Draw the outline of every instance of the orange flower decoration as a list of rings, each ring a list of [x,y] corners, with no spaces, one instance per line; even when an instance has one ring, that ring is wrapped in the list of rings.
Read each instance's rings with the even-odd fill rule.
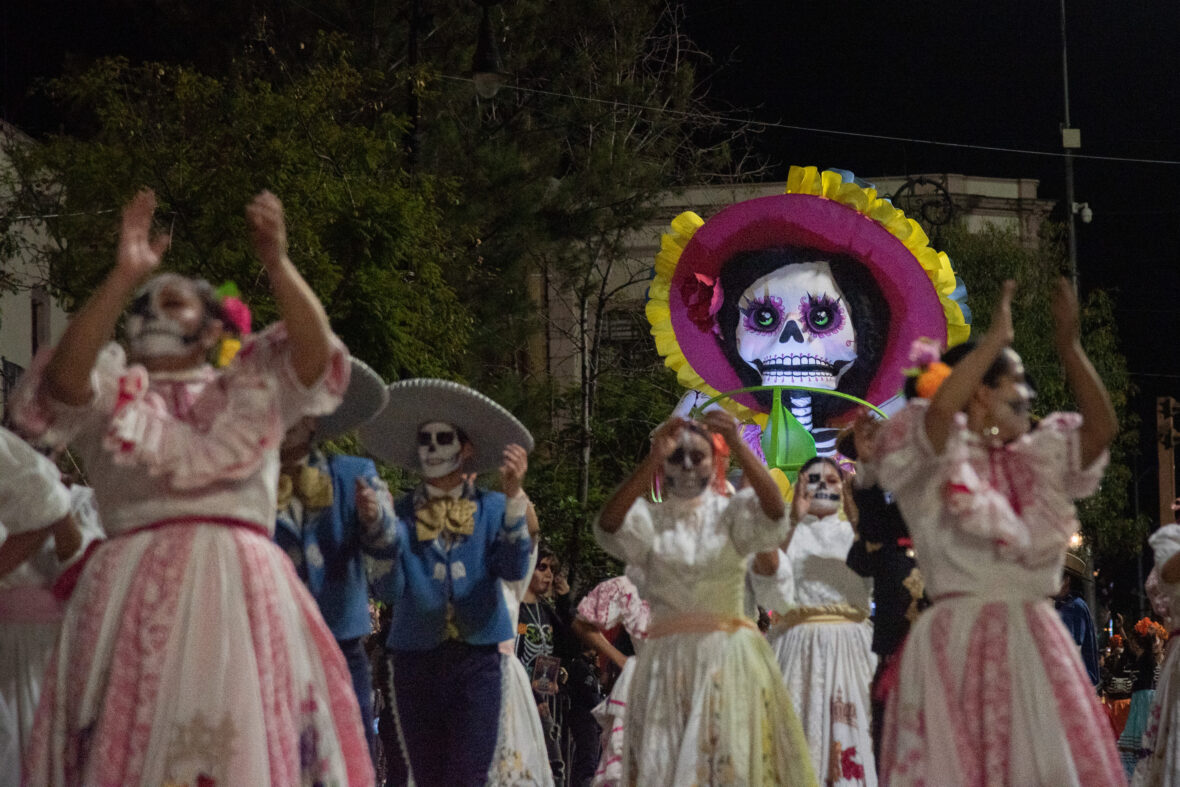
[[[943,362],[937,361],[932,363],[918,375],[915,386],[917,394],[924,399],[930,400],[941,385],[951,375],[951,368]]]
[[[1159,623],[1149,618],[1145,617],[1138,621],[1134,627],[1136,634],[1143,636],[1151,634],[1161,639],[1167,639],[1168,635],[1167,630]]]

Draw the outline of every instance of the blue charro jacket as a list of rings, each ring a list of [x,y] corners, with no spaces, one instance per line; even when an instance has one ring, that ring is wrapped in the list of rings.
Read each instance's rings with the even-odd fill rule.
[[[395,537],[395,522],[387,493],[378,493],[381,510],[380,518],[372,527],[366,529],[357,517],[355,505],[355,482],[360,477],[380,490],[385,489],[371,460],[347,455],[327,456],[314,450],[308,460],[308,465],[331,475],[333,491],[333,502],[325,508],[304,509],[302,529],[293,518],[290,505],[278,512],[274,539],[292,559],[300,577],[308,587],[334,637],[340,641],[367,635],[371,630],[371,620],[368,607],[369,591],[364,555],[388,549]]]
[[[416,520],[413,494],[404,495],[395,505],[396,537],[394,544],[370,564],[374,597],[393,604],[393,619],[387,645],[394,650],[429,650],[443,643],[447,636],[448,605],[453,608],[453,620],[461,640],[472,645],[492,645],[515,636],[498,580],[522,580],[528,572],[531,543],[524,515],[512,522],[505,522],[506,499],[503,493],[474,489],[472,498],[477,504],[473,534],[456,540],[448,549],[442,536],[430,541],[419,541],[416,536]]]

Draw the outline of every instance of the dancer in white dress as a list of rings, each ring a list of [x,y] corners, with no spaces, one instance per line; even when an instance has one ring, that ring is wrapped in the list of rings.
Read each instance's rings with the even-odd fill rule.
[[[16,435],[0,427],[0,583],[7,584],[51,535],[74,527],[70,515],[70,494],[60,480],[57,468]],[[20,758],[26,736],[17,709],[27,705],[27,687],[24,680],[28,660],[22,657],[25,644],[19,640],[10,641],[7,636],[11,630],[24,627],[18,621],[22,615],[40,618],[60,615],[55,599],[37,596],[30,605],[30,594],[7,593],[0,589],[0,787],[16,787],[20,782]],[[35,652],[39,650],[40,641],[29,644]]]
[[[1180,787],[1180,632],[1172,631],[1160,671],[1154,701],[1143,736],[1138,762],[1131,782],[1134,787]],[[1156,561],[1152,574],[1159,578],[1155,596],[1166,606],[1167,619],[1173,623],[1180,618],[1180,524],[1172,523],[1159,528],[1149,539]]]
[[[321,783],[372,785],[374,778],[351,680],[340,650],[288,557],[272,542],[281,439],[286,428],[304,415],[321,415],[335,409],[348,382],[348,353],[332,334],[323,308],[288,257],[282,205],[265,191],[247,209],[248,223],[284,322],[248,338],[233,364],[219,372],[204,361],[221,335],[220,304],[209,285],[169,273],[152,278],[135,298],[126,326],[130,357],[110,340],[124,303],[159,262],[168,238],[151,236],[154,195],[142,191],[124,211],[116,267],[71,322],[57,347],[25,374],[17,391],[15,417],[24,430],[53,445],[69,441],[79,450],[93,484],[107,540],[94,551],[78,579],[46,677],[26,765],[26,782],[39,785],[293,785]]]
[[[834,461],[818,456],[802,466],[792,507],[795,525],[777,559],[789,568],[783,595],[793,603],[787,608],[774,609],[778,614],[768,636],[808,741],[813,765],[826,785],[875,785],[877,781],[872,752],[870,686],[877,662],[872,650],[872,627],[868,622],[871,581],[859,576],[846,565],[846,558],[856,536],[852,524],[844,515],[843,473]]]
[[[57,527],[34,555],[0,580],[0,695],[6,698],[17,722],[22,752],[28,746],[47,665],[59,632],[65,609],[63,600],[55,596],[54,585],[59,576],[81,558],[90,545],[103,538],[91,490],[84,485],[69,486],[70,518]],[[47,462],[54,475],[57,469]]]
[[[579,603],[573,629],[585,642],[613,661],[621,670],[607,698],[592,711],[603,730],[599,763],[591,783],[592,787],[608,786],[615,787],[624,783],[622,766],[626,724],[626,711],[629,691],[650,621],[650,606],[640,596],[636,585],[626,574],[606,580],[593,588]],[[608,642],[602,632],[611,630],[621,625],[631,640],[636,655],[629,658]]]
[[[551,787],[554,783],[548,758],[544,735],[528,676],[516,653],[516,638],[500,643],[502,696],[497,744],[488,778],[489,787]],[[530,503],[525,516],[533,543],[528,572],[523,579],[512,581],[500,580],[513,631],[517,631],[520,606],[527,590],[538,559],[539,542],[537,538],[539,530],[535,509]]]
[[[885,424],[878,439],[876,467],[882,487],[893,493],[909,526],[933,605],[915,622],[901,656],[897,688],[889,698],[881,761],[881,781],[890,785],[1036,785],[1109,787],[1126,783],[1109,727],[1073,642],[1048,598],[1058,589],[1070,536],[1079,528],[1072,500],[1092,494],[1101,479],[1108,446],[1118,432],[1117,419],[1105,390],[1080,346],[1077,302],[1070,283],[1060,280],[1053,303],[1054,340],[1081,414],[1054,413],[1030,431],[1031,392],[1019,356],[1012,350],[1011,281],[1004,286],[988,330],[977,346],[952,349],[917,379],[919,397]]]
[[[595,527],[598,538],[606,551],[643,572],[642,594],[651,605],[652,619],[646,643],[637,663],[628,701],[623,770],[627,784],[648,787],[698,784],[807,785],[816,784],[801,728],[768,646],[753,622],[742,616],[745,576],[750,555],[775,547],[785,537],[789,523],[781,494],[768,472],[739,437],[734,419],[722,412],[710,412],[703,418],[714,437],[698,424],[677,417],[657,428],[648,457],[608,500]],[[723,495],[726,447],[735,454],[750,486],[730,498]],[[657,475],[670,498],[656,505],[643,498]]]

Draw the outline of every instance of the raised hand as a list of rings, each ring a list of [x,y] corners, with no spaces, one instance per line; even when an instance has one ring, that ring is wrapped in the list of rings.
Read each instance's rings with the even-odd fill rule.
[[[989,336],[993,335],[1005,345],[1010,345],[1015,338],[1012,320],[1011,305],[1016,287],[1014,280],[1006,280],[1002,286],[1000,297],[993,310],[992,319],[988,332]]]
[[[701,420],[711,431],[722,436],[726,443],[732,447],[739,439],[737,420],[731,415],[723,410],[717,409],[705,412]]]
[[[812,500],[812,492],[805,479],[799,478],[796,482],[794,490],[794,495],[791,508],[791,522],[797,523],[808,513]]]
[[[859,461],[866,462],[872,461],[875,456],[877,439],[881,425],[879,420],[875,418],[866,410],[862,410],[858,415],[853,427],[853,439]]]
[[[380,507],[376,490],[363,478],[357,477],[355,488],[355,506],[358,518],[362,524],[369,525],[377,522],[380,516]]]
[[[499,467],[504,493],[508,498],[513,498],[522,491],[522,483],[527,471],[528,463],[527,453],[524,448],[516,444],[510,444],[503,450],[503,464]]]
[[[685,418],[673,417],[660,424],[651,435],[651,446],[649,455],[661,463],[675,450],[680,432],[687,422]]]
[[[116,259],[116,270],[135,282],[140,281],[159,265],[163,254],[170,242],[170,237],[166,232],[152,236],[152,218],[157,204],[155,194],[149,189],[143,189],[137,193],[124,209]]]
[[[272,192],[264,190],[256,196],[246,209],[246,216],[253,246],[263,265],[269,272],[281,266],[288,258],[288,244],[286,226],[282,203]]]
[[[1058,347],[1068,346],[1080,338],[1080,327],[1079,306],[1076,293],[1071,282],[1064,277],[1059,277],[1056,282],[1051,308],[1054,326],[1054,340]]]

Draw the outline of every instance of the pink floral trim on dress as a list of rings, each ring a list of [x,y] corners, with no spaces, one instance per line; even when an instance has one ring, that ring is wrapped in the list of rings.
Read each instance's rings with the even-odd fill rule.
[[[976,741],[973,751],[977,760],[973,765],[978,785],[998,777],[1006,783],[1010,767],[1010,742],[1012,714],[1012,685],[1008,653],[1008,604],[999,602],[987,604],[981,609],[971,633],[964,670],[962,694],[956,706],[962,708],[968,739]]]
[[[1058,560],[1078,525],[1073,499],[1090,495],[1099,484],[1108,457],[1105,453],[1088,468],[1081,468],[1077,431],[1082,421],[1077,413],[1055,413],[1045,418],[1033,432],[1003,447],[987,447],[967,429],[965,414],[957,413],[942,454],[935,455],[925,433],[926,401],[916,401],[885,424],[880,440],[881,474],[885,486],[896,493],[900,486],[936,484],[942,495],[945,525],[994,542],[1000,558],[1035,568]]]
[[[165,678],[167,644],[176,618],[181,585],[197,528],[173,527],[166,536],[152,538],[139,561],[121,613],[119,628],[109,663],[110,671],[104,691],[88,769],[95,784],[140,783],[145,756],[154,730],[158,691]]]
[[[300,704],[301,718],[290,729],[299,729],[298,736],[289,736],[283,742],[284,756],[288,756],[290,739],[299,740],[301,778],[277,783],[314,783],[316,773],[323,765],[309,747],[312,742],[319,746],[319,729],[329,725],[335,735],[350,785],[371,785],[373,781],[370,756],[360,717],[350,674],[339,646],[325,623],[316,603],[299,579],[292,562],[286,559],[271,561],[267,554],[270,549],[278,549],[268,539],[244,532],[237,535],[245,564],[270,562],[266,574],[257,574],[259,587],[247,588],[247,594],[264,594],[272,596],[268,603],[273,607],[275,603],[273,595],[260,579],[267,577],[286,583],[291,589],[299,605],[299,612],[310,633],[316,652],[310,661],[321,665],[329,692],[327,699],[306,693]],[[287,664],[286,673],[275,670],[273,680],[276,687],[283,682],[284,701],[288,701],[291,679],[290,668]],[[271,570],[276,564],[282,577],[276,578]],[[327,715],[317,703],[326,699]],[[251,619],[257,642],[259,629]],[[293,706],[288,704],[282,712],[286,715]],[[280,650],[285,664],[285,645]],[[251,604],[251,610],[262,609]],[[247,557],[247,552],[255,552],[253,556]]]
[[[50,353],[39,354],[14,395],[14,417],[26,432],[48,443],[65,444],[96,417],[105,419],[102,445],[117,465],[142,467],[153,477],[166,477],[173,490],[196,490],[218,481],[244,479],[256,473],[267,452],[277,447],[288,424],[303,415],[319,415],[334,410],[347,386],[351,369],[346,349],[336,338],[323,380],[308,389],[297,380],[288,359],[289,345],[285,325],[278,323],[249,338],[233,364],[221,373],[206,367],[185,378],[151,377],[141,365],[128,366],[122,349],[113,343],[102,350],[90,377],[95,399],[89,404],[72,408],[50,400],[41,387]],[[190,384],[202,386],[194,396],[186,391]]]
[[[1056,700],[1058,715],[1062,722],[1080,784],[1095,787],[1124,784],[1126,778],[1105,716],[1077,654],[1077,647],[1052,608],[1045,602],[1026,604],[1025,611],[1028,626],[1033,635]]]
[[[601,582],[584,597],[577,607],[577,615],[603,630],[610,630],[621,623],[632,638],[645,639],[650,621],[650,604],[640,599],[637,588],[627,576],[619,576]]]

